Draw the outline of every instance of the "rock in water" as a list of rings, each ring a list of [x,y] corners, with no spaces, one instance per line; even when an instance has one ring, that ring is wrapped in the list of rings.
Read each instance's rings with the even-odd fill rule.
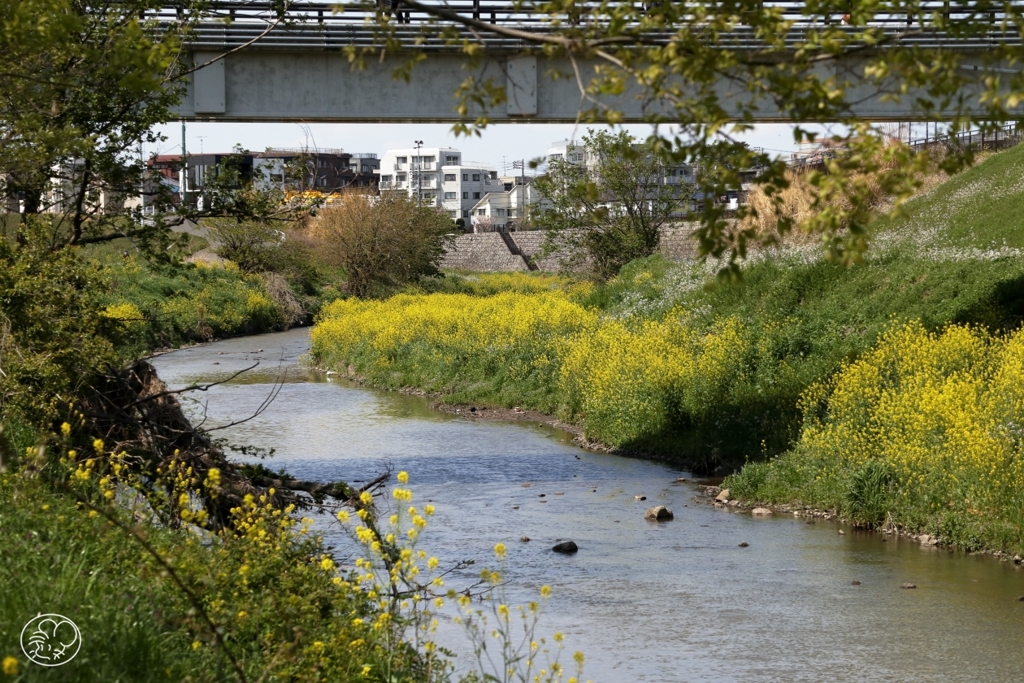
[[[524,536],[521,537],[520,541],[523,542],[529,542],[530,540],[530,538],[529,537],[524,535]]]
[[[749,547],[749,544],[748,543],[744,541],[745,542],[740,542],[738,545],[738,547],[744,548]]]
[[[768,508],[762,507],[755,507],[752,511],[752,515],[773,515],[772,511]]]
[[[572,541],[567,541],[556,544],[552,549],[555,552],[565,554],[572,554],[578,552],[578,547],[576,543]]]
[[[730,499],[730,493],[731,493],[729,489],[722,489],[716,497],[716,501],[725,502]]]
[[[904,589],[915,589],[917,588],[916,584],[910,583],[906,583],[902,584],[901,588]]]
[[[647,499],[645,495],[636,495],[635,494],[634,499],[638,501],[643,501]]]
[[[645,513],[644,518],[649,520],[664,521],[671,520],[675,517],[671,510],[664,506],[656,506],[648,509]]]

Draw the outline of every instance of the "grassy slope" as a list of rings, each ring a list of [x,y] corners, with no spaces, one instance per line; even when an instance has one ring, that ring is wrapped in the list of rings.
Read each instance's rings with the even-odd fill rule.
[[[928,328],[937,329],[948,323],[980,323],[994,330],[1016,329],[1024,319],[1024,228],[1024,146],[994,156],[910,203],[903,217],[880,222],[877,227],[879,250],[864,267],[848,272],[821,288],[809,308],[819,310],[812,325],[822,340],[853,320],[865,330],[863,342],[847,352],[864,351],[890,316],[920,319]],[[839,508],[842,513],[859,520],[850,486],[863,485],[857,472],[829,472],[828,462],[819,461],[814,453],[796,450],[771,463],[750,465],[728,482],[738,496],[775,502],[800,501],[818,506]],[[941,535],[948,541],[965,548],[996,548],[1020,550],[1022,543],[1019,526],[1015,532],[997,512],[991,517],[961,514],[959,510],[947,509],[940,514],[901,505],[900,499],[883,504],[899,523]],[[756,268],[747,284],[748,300],[732,304],[748,309],[779,292],[777,284],[757,284]],[[820,266],[784,273],[783,280],[824,267]],[[824,343],[837,349],[844,345]]]
[[[1023,147],[994,156],[910,203],[904,217],[877,224],[875,245],[864,264],[847,270],[820,261],[812,247],[765,259],[747,268],[743,284],[703,288],[703,270],[670,264],[657,257],[630,264],[616,280],[595,292],[589,302],[612,315],[658,317],[677,306],[693,312],[695,322],[708,328],[718,319],[735,315],[761,334],[770,335],[774,356],[790,370],[786,376],[765,383],[762,368],[751,368],[749,380],[721,398],[721,414],[714,425],[685,424],[636,446],[666,453],[688,453],[691,460],[701,444],[717,444],[719,455],[728,469],[744,461],[785,452],[799,432],[801,418],[796,401],[807,386],[835,371],[839,365],[872,347],[882,331],[896,319],[919,319],[931,330],[949,323],[983,324],[994,330],[1012,329],[1024,322],[1024,261],[1012,248],[1024,244],[1024,184],[1019,181],[1024,166]]]
[[[880,232],[900,235],[927,234],[935,246],[946,247],[989,249],[1003,247],[1024,248],[1024,147],[1018,147],[1007,151],[989,156],[985,161],[951,179],[931,192],[908,203],[904,216],[894,220],[881,221],[877,227]]]

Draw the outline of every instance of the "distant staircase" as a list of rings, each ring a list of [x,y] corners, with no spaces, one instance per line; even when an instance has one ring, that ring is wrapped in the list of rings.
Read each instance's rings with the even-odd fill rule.
[[[523,253],[509,232],[499,229],[498,233],[512,255],[516,255],[522,258],[527,267],[531,271],[535,271],[539,270],[539,266]]]

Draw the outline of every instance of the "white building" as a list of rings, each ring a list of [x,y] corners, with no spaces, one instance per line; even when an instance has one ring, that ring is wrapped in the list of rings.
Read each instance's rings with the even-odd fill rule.
[[[532,178],[519,176],[501,177],[501,188],[492,191],[482,197],[480,201],[474,204],[470,211],[472,224],[474,232],[485,232],[514,226],[521,223],[528,218],[531,208],[544,200],[532,185]]]
[[[552,162],[566,162],[583,166],[592,174],[599,165],[599,156],[587,148],[584,144],[566,140],[551,143],[546,155],[550,170]],[[693,168],[687,164],[663,167],[659,185],[695,185],[696,179]],[[673,214],[678,219],[690,213],[691,206],[680,206],[679,210]],[[609,209],[615,210],[615,202],[606,203]],[[635,145],[635,149],[643,151],[642,145]],[[731,203],[729,208],[734,208]]]
[[[440,206],[442,194],[442,166],[458,166],[461,162],[461,153],[455,148],[422,148],[389,149],[380,161],[380,167],[374,172],[379,174],[379,188],[381,192],[400,190],[428,205]]]
[[[474,205],[490,191],[503,188],[497,177],[497,171],[485,164],[463,161],[459,150],[452,148],[414,148],[389,150],[380,161],[380,191],[402,191],[424,204],[442,208],[454,219],[469,218]]]
[[[567,140],[553,142],[547,151],[546,156],[549,163],[553,161],[567,161],[571,163],[578,164],[585,163],[587,159],[587,153],[585,147],[580,143],[577,142]]]
[[[473,208],[482,198],[495,191],[501,191],[505,188],[497,176],[497,171],[483,164],[469,162],[462,165],[444,166],[443,171],[443,185],[442,206],[453,219],[469,219]]]

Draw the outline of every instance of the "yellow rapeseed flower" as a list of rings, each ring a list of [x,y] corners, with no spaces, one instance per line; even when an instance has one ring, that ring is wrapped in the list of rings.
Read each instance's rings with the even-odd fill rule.
[[[10,676],[16,676],[19,672],[19,662],[14,656],[5,656],[2,663],[2,669],[4,674]]]

